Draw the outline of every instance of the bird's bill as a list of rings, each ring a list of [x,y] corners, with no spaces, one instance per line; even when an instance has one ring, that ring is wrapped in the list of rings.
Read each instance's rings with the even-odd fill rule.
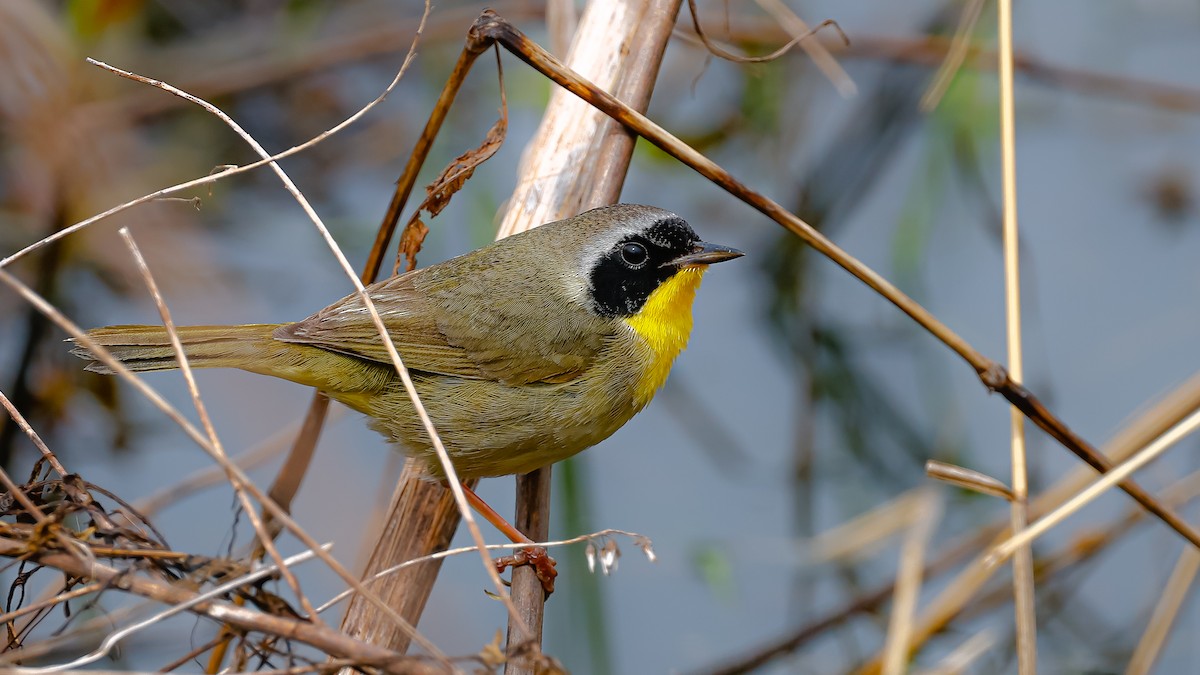
[[[666,264],[679,267],[707,265],[741,257],[745,254],[737,249],[701,241],[694,244],[692,251],[676,258]]]

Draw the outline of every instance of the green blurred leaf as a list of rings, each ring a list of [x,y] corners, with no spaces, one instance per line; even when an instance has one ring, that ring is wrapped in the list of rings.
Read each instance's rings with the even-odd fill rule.
[[[717,598],[720,602],[731,603],[735,595],[734,576],[734,566],[726,551],[713,544],[702,543],[696,545],[692,551],[691,560],[694,569],[702,581]]]

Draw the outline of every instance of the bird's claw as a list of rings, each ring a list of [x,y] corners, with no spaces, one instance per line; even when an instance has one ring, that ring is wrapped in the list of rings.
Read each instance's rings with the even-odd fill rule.
[[[554,584],[557,573],[555,560],[549,555],[544,547],[531,547],[529,548],[519,549],[512,555],[497,558],[493,561],[498,572],[503,572],[509,567],[516,567],[524,565],[531,566],[540,582],[547,597],[554,592]]]

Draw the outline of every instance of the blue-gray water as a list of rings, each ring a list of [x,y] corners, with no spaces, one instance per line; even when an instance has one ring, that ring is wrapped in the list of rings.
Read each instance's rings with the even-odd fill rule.
[[[795,540],[792,453],[800,404],[797,371],[763,325],[768,290],[760,264],[777,243],[778,227],[688,171],[641,152],[621,198],[680,212],[707,239],[743,249],[747,258],[710,270],[697,300],[692,342],[674,373],[738,441],[736,471],[712,458],[684,428],[690,421],[660,400],[580,461],[596,526],[634,530],[653,538],[660,562],[649,564],[627,540],[617,574],[600,580],[616,673],[669,672],[702,668],[776,637],[848,599],[855,592],[829,568],[797,568],[804,542]],[[1200,118],[1017,77],[1017,153],[1025,299],[1026,381],[1078,432],[1098,445],[1147,402],[1197,370],[1200,219],[1195,204],[1176,222],[1159,217],[1145,193],[1156,176],[1173,171],[1190,191],[1200,190]],[[834,229],[836,242],[888,277],[903,278],[906,289],[983,353],[1001,360],[1005,350],[1000,249],[987,208],[952,167],[927,190],[922,182],[950,151],[946,122],[926,118],[906,134],[874,186]],[[198,216],[221,268],[192,294],[176,286],[168,298],[179,323],[283,321],[302,318],[350,289],[296,205],[264,175],[219,185],[219,198]],[[813,303],[824,322],[842,327],[859,343],[858,363],[931,442],[952,446],[958,462],[1002,478],[1008,475],[1008,411],[1002,399],[987,394],[968,366],[827,260],[812,260],[821,294]],[[1200,11],[1194,3],[1162,0],[1126,7],[1073,3],[1019,5],[1015,20],[1018,49],[1057,65],[1200,89]],[[1159,524],[1146,524],[1072,579],[1065,597],[1042,618],[1042,660],[1047,672],[1123,669],[1124,663],[1106,661],[1107,640],[1134,643],[1183,545]],[[374,132],[352,131],[325,142],[320,151],[336,172],[288,161],[355,263],[360,265],[401,164],[456,47],[431,47],[406,84],[367,120]],[[335,541],[338,558],[353,565],[364,559],[366,523],[386,502],[396,465],[382,441],[352,412],[328,428],[294,513],[318,541]],[[727,141],[714,155],[737,175],[788,205],[859,100],[844,101],[798,56],[779,63],[787,81],[779,141]],[[136,437],[131,453],[104,452],[100,410],[79,400],[59,446],[70,468],[132,501],[211,463],[146,405],[133,404],[149,433]],[[486,220],[509,189],[521,149],[537,122],[538,85],[514,59],[504,60],[513,122],[506,144],[433,226],[421,263],[435,262],[488,241],[492,227]],[[237,372],[203,372],[199,384],[229,451],[250,446],[301,414],[311,394],[292,384]],[[927,482],[916,469],[887,476],[856,468],[826,412],[815,416],[815,530],[824,530]],[[503,623],[503,609],[483,594],[489,583],[473,554],[447,561],[420,628],[448,654],[475,653]],[[651,110],[670,129],[698,130],[738,104],[743,66],[704,62],[701,51],[674,44]],[[234,515],[227,489],[182,501],[155,521],[174,546],[209,555],[222,552]],[[834,17],[849,35],[913,37],[934,7],[824,2],[798,8],[811,21]],[[571,607],[584,553],[579,546],[556,554],[567,569],[550,604],[547,649],[577,673],[595,672]],[[860,619],[838,639],[823,639],[775,667],[776,672],[839,672],[881,647],[885,625]],[[468,112],[457,112],[434,165],[475,144],[495,116],[490,56],[477,64]],[[174,621],[175,641],[138,642],[124,653],[130,667],[155,668],[210,635],[189,619]],[[1193,640],[1200,616],[1194,602],[1185,605],[1156,672],[1185,672],[1200,656]],[[996,626],[1001,640],[994,653],[1010,653],[1010,610],[961,623],[921,654],[925,666],[983,626]],[[939,546],[1006,511],[1000,501],[977,500],[947,513],[935,541]],[[1046,537],[1048,552],[1088,525],[1102,526],[1131,504],[1114,492]],[[345,100],[366,101],[386,82],[394,57],[384,65],[332,71]],[[1066,451],[1030,430],[1032,467],[1042,487],[1078,464]],[[1186,441],[1138,477],[1155,489],[1196,468],[1194,442]],[[927,238],[908,269],[897,270],[898,228],[916,202]],[[979,163],[992,205],[1000,198],[995,133],[983,130]],[[864,566],[862,583],[869,587],[893,574],[899,547],[894,539]],[[878,61],[844,61],[864,91],[894,73]],[[155,321],[151,302],[138,295],[101,322]],[[333,577],[310,563],[301,576],[316,601],[340,590]],[[504,512],[511,503],[512,479],[487,480],[480,493]],[[177,373],[150,378],[181,409],[191,406]],[[994,120],[994,77],[984,72],[975,95],[979,114]],[[816,580],[813,595],[797,604],[796,576]],[[151,53],[119,65],[155,75]],[[984,661],[978,672],[1016,672],[1003,658]],[[278,148],[305,139],[272,128]],[[150,253],[150,263],[161,280],[173,274]],[[273,474],[270,467],[253,473],[265,485]],[[265,131],[269,122],[251,118],[252,132]],[[144,191],[165,184],[148,177]]]

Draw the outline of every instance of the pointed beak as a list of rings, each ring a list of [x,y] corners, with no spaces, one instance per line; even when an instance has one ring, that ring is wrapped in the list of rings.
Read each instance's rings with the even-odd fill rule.
[[[737,258],[745,255],[741,251],[728,247],[701,241],[695,243],[691,251],[670,261],[666,264],[682,268],[690,266],[707,265]]]

